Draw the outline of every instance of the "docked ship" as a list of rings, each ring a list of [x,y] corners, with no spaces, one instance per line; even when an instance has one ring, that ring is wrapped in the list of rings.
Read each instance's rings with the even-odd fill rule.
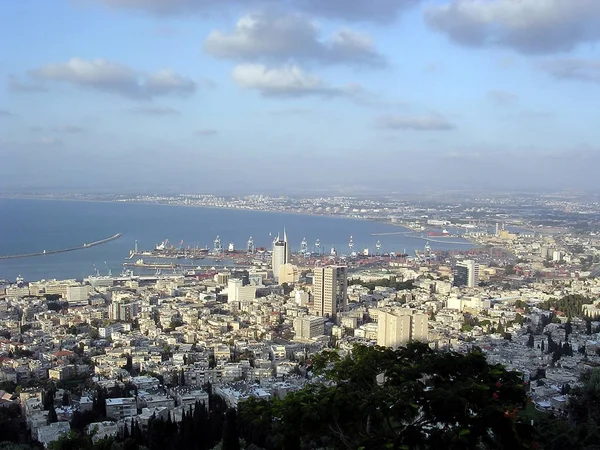
[[[173,264],[150,263],[146,263],[143,259],[139,259],[134,263],[126,263],[123,265],[127,266],[131,266],[147,268],[158,269],[170,269],[175,267],[175,265]]]
[[[444,228],[441,232],[439,231],[431,231],[427,233],[427,236],[430,237],[454,237],[445,229]]]

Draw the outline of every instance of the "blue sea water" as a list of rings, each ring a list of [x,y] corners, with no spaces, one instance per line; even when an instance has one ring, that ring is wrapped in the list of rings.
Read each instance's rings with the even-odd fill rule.
[[[64,253],[19,259],[0,260],[0,279],[14,280],[20,274],[27,280],[76,278],[80,279],[94,273],[96,268],[104,275],[110,269],[114,275],[122,272],[124,262],[137,239],[139,250],[150,250],[166,238],[176,247],[182,239],[185,246],[213,247],[213,240],[219,235],[225,249],[230,241],[238,248],[245,248],[248,238],[252,235],[256,247],[270,247],[274,237],[285,229],[293,251],[299,250],[303,237],[309,242],[309,250],[313,250],[315,241],[319,239],[324,249],[336,248],[340,254],[348,253],[348,241],[352,235],[356,252],[368,247],[374,253],[376,241],[380,240],[383,252],[413,252],[424,247],[424,240],[400,235],[372,235],[376,233],[403,232],[403,228],[371,221],[284,213],[144,204],[87,202],[48,200],[0,199],[0,255],[22,254],[74,247],[121,233],[121,238],[95,247]],[[447,249],[458,248],[466,250],[468,246],[431,242],[432,249]]]

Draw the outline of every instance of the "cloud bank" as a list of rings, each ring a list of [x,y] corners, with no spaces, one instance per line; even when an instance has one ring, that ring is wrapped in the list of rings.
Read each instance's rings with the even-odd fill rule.
[[[453,41],[463,45],[477,47],[492,45],[508,47],[525,54],[537,54],[570,51],[580,43],[600,41],[600,2],[596,0],[453,0],[445,4],[430,3],[425,12],[425,19],[431,27],[446,35]]]
[[[312,61],[327,64],[348,64],[368,66],[381,66],[385,64],[385,58],[378,53],[370,36],[347,29],[341,29],[328,39],[321,40],[319,27],[306,16],[294,13],[278,14],[264,12],[245,15],[238,20],[234,30],[230,32],[212,31],[204,43],[204,50],[216,58],[240,60],[285,62],[291,59],[301,61]]]
[[[162,70],[152,74],[144,74],[122,64],[102,59],[87,60],[82,58],[72,58],[64,63],[50,63],[32,71],[30,75],[38,81],[60,82],[83,88],[107,92],[134,99],[151,99],[158,96],[174,95],[179,96],[190,96],[196,91],[197,85],[193,80],[183,77],[168,69]]]

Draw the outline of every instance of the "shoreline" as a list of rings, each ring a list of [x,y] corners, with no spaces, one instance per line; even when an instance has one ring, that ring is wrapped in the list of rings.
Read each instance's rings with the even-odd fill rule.
[[[410,239],[421,241],[428,240],[434,243],[461,250],[468,245],[475,248],[482,246],[475,241],[463,237],[464,242],[454,242],[434,241],[421,236],[409,235],[418,231],[402,222],[394,221],[388,217],[375,218],[371,217],[359,217],[347,215],[331,213],[320,214],[316,213],[285,210],[262,209],[256,208],[242,208],[223,206],[170,203],[166,202],[140,201],[135,200],[131,201],[121,201],[117,199],[106,199],[62,197],[8,195],[0,193],[0,200],[19,201],[38,201],[79,203],[83,204],[88,203],[111,204],[129,204],[134,205],[172,207],[193,208],[211,210],[216,211],[220,210],[253,212],[257,213],[286,214],[293,216],[316,217],[321,217],[325,219],[346,220],[350,220],[368,222],[388,226],[392,226],[396,229],[404,231],[390,232],[390,234],[401,234]]]
[[[161,202],[143,201],[130,201],[108,200],[80,198],[60,197],[53,198],[32,196],[8,196],[4,194],[0,194],[0,200],[26,200],[78,202],[85,203],[128,204],[149,205],[171,207],[200,208],[217,210],[246,211],[262,213],[286,214],[302,216],[321,217],[333,219],[341,219],[367,221],[400,227],[413,232],[416,231],[405,225],[396,222],[392,222],[391,219],[383,219],[360,217],[337,214],[323,214],[283,210],[251,208],[240,208],[223,206],[207,205],[195,205],[177,204]]]

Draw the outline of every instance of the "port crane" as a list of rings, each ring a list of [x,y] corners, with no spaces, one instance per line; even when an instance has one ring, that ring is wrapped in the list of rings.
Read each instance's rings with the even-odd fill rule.
[[[301,244],[301,249],[300,251],[302,255],[306,258],[309,257],[308,244],[308,243],[305,237],[302,241]]]
[[[220,237],[217,235],[216,239],[214,241],[214,252],[216,255],[220,255],[221,254],[223,249]]]

